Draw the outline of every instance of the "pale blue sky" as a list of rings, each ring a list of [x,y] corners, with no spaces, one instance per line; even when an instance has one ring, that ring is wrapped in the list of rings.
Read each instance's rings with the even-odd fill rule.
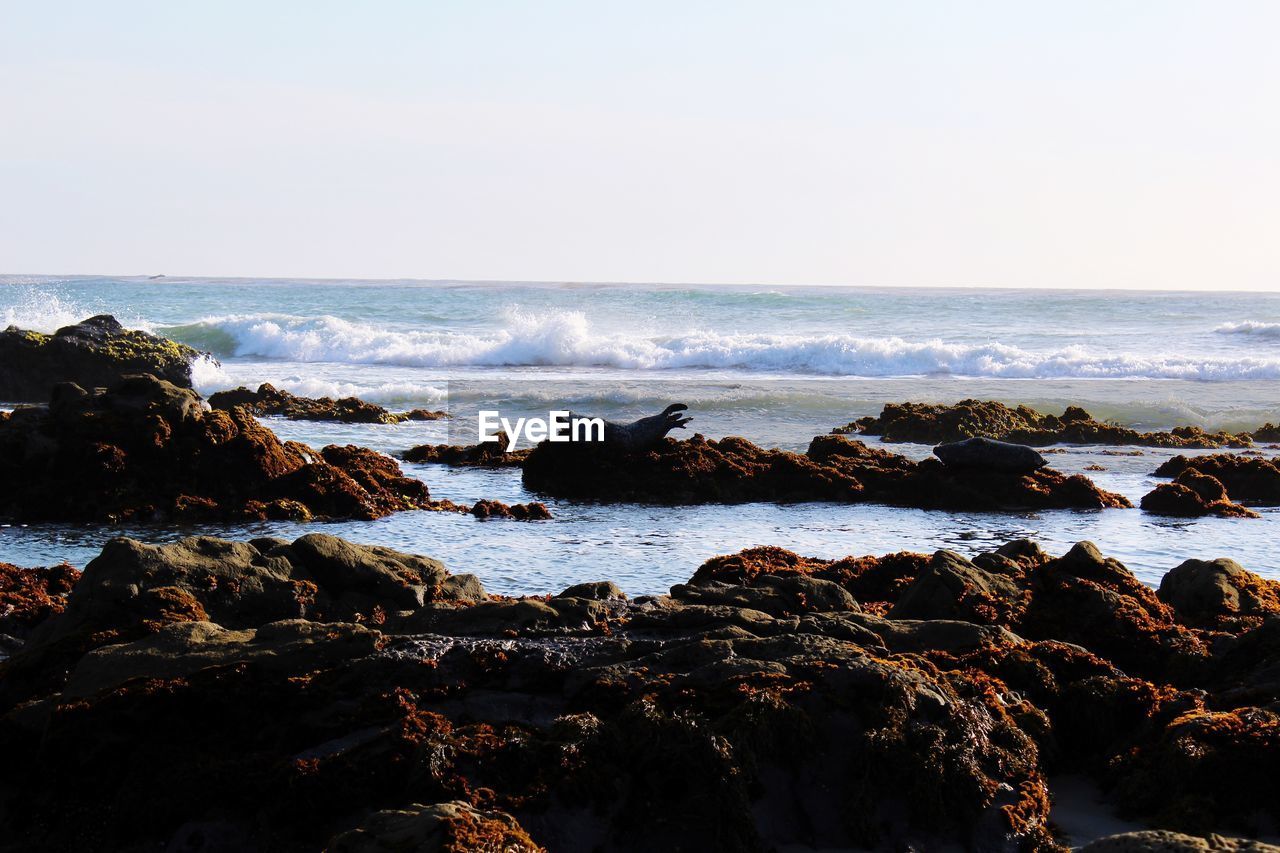
[[[1280,4],[1271,1],[859,2],[364,2],[0,2],[0,272],[635,281],[1280,289]]]

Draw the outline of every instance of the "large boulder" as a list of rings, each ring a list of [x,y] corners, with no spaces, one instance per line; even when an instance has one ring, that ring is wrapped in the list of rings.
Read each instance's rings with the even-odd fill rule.
[[[1209,561],[1189,559],[1171,570],[1162,578],[1157,593],[1160,599],[1174,608],[1180,618],[1188,624],[1209,628],[1236,628],[1257,626],[1266,616],[1280,616],[1280,583],[1262,578],[1246,570],[1233,560],[1220,558]]]
[[[57,383],[72,382],[86,388],[112,386],[129,374],[149,373],[181,387],[191,387],[191,364],[201,354],[190,347],[140,331],[126,329],[112,316],[100,314],[47,335],[11,326],[0,333],[0,400],[19,402],[45,402]]]

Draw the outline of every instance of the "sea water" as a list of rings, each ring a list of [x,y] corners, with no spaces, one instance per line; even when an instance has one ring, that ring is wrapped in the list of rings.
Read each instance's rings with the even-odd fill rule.
[[[308,396],[354,394],[392,408],[449,408],[454,419],[387,426],[266,421],[281,437],[313,444],[356,443],[390,453],[427,442],[474,442],[472,413],[481,407],[521,416],[561,408],[620,420],[655,413],[672,401],[689,404],[693,429],[710,437],[739,434],[759,444],[802,450],[811,438],[892,402],[994,399],[1056,413],[1069,404],[1082,405],[1097,417],[1148,431],[1187,424],[1241,430],[1280,420],[1280,295],[1265,294],[639,285],[0,276],[0,324],[49,331],[100,312],[211,353],[193,373],[201,392],[265,382]],[[82,526],[37,525],[0,527],[0,560],[25,565],[88,562],[109,537],[126,534],[157,543],[193,534],[294,537],[311,529],[439,557],[454,571],[476,573],[492,592],[549,593],[583,580],[614,579],[630,594],[663,592],[713,555],[767,543],[822,557],[948,548],[971,555],[1017,537],[1032,537],[1053,553],[1088,538],[1151,584],[1184,559],[1229,556],[1262,575],[1280,578],[1272,543],[1280,529],[1280,511],[1261,507],[1263,519],[1163,519],[1134,510],[957,513],[869,505],[611,506],[550,500],[523,490],[517,469],[483,470],[404,465],[439,498],[547,502],[555,520],[537,523],[485,522],[450,514],[410,511],[372,522]],[[1137,500],[1160,481],[1150,475],[1172,450],[1068,446],[1048,457],[1052,466]],[[927,446],[893,445],[894,450],[923,459]]]

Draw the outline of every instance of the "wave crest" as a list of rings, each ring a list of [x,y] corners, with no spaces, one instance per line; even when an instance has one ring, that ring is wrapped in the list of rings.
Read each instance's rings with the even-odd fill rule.
[[[1219,334],[1229,334],[1248,335],[1269,338],[1280,338],[1280,323],[1255,321],[1244,321],[1235,323],[1224,323],[1213,330]]]
[[[596,332],[582,312],[562,311],[533,314],[512,310],[504,319],[504,328],[489,332],[385,329],[332,316],[240,315],[208,318],[197,323],[160,330],[167,335],[220,356],[278,359],[286,361],[389,365],[434,368],[467,367],[599,367],[633,370],[713,369],[856,377],[902,377],[928,375],[1007,378],[1151,378],[1223,381],[1280,378],[1280,359],[1228,358],[1098,352],[1078,345],[1041,353],[998,342],[976,344],[837,334],[813,335],[748,334],[695,331],[673,336]]]

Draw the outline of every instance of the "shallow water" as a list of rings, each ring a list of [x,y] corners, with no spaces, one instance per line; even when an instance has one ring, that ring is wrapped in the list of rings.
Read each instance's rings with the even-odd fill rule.
[[[475,410],[492,406],[512,416],[565,408],[622,419],[653,413],[676,398],[690,404],[696,430],[713,437],[736,433],[763,445],[802,450],[812,437],[893,401],[989,398],[1055,411],[1079,403],[1098,417],[1149,430],[1187,424],[1245,430],[1280,417],[1280,298],[1268,295],[1119,294],[632,287],[178,280],[22,279],[0,279],[0,321],[49,330],[100,311],[216,352],[222,364],[202,366],[196,380],[203,391],[267,380],[299,393],[358,393],[393,407],[449,407],[453,420],[390,426],[268,422],[281,436],[313,444],[354,443],[392,452],[425,442],[473,442]],[[200,532],[240,538],[266,534],[292,537],[313,529],[442,558],[455,571],[476,572],[492,592],[552,592],[582,580],[614,579],[630,594],[663,592],[713,555],[767,543],[822,557],[950,548],[969,555],[1026,536],[1059,553],[1081,539],[1093,540],[1151,584],[1183,559],[1231,556],[1253,571],[1280,578],[1274,547],[1280,510],[1263,508],[1263,519],[1162,520],[1136,510],[954,513],[857,504],[747,505],[727,507],[604,506],[547,500],[555,520],[540,523],[480,522],[466,516],[413,511],[372,522],[179,526],[0,526],[0,560],[21,564],[86,563],[110,536],[131,535],[157,543]],[[1048,457],[1053,468],[1087,476],[1135,501],[1157,484],[1150,472],[1174,452],[1144,448],[1140,456],[1114,455],[1114,448],[1070,447]],[[405,466],[441,499],[531,501],[516,472]],[[894,450],[923,458],[929,447],[892,444]]]

